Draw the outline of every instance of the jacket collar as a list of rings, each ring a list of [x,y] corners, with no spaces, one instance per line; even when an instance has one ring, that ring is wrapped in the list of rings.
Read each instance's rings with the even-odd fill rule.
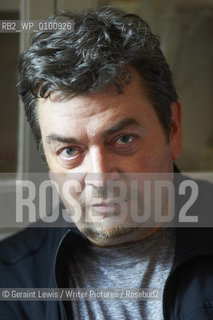
[[[81,241],[86,242],[84,241],[89,242],[89,241],[86,236],[79,231],[76,227],[72,227],[74,228],[69,228],[62,237],[57,247],[55,256],[54,263],[55,286],[60,288],[63,287],[67,287],[67,278],[68,272],[67,268],[69,259],[71,257],[72,249],[73,247],[78,245]]]

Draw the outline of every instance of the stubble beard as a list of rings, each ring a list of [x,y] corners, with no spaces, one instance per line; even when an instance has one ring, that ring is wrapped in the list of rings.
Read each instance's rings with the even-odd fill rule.
[[[143,229],[149,227],[146,225],[151,223],[150,219],[147,223],[134,221],[134,215],[131,211],[129,200],[127,202],[127,210],[125,216],[122,211],[118,211],[106,213],[101,217],[99,221],[91,221],[91,216],[98,217],[97,213],[94,209],[90,208],[88,209],[85,203],[81,204],[81,218],[76,222],[74,221],[75,224],[80,231],[90,239],[94,239],[96,242],[100,242],[112,240],[112,241],[117,239],[122,238],[125,243],[125,239],[128,240],[131,235],[139,232],[143,232]],[[138,204],[137,216],[143,216],[144,212],[144,204],[141,198]]]
[[[127,208],[125,217],[122,210],[116,210],[112,212],[99,213],[91,206],[92,198],[86,199],[84,191],[79,196],[75,197],[80,206],[81,210],[80,218],[77,221],[72,215],[72,209],[69,203],[64,203],[70,214],[72,220],[78,229],[88,238],[93,240],[97,243],[107,243],[119,241],[126,242],[130,239],[134,239],[134,236],[143,238],[143,235],[147,234],[147,230],[155,229],[157,226],[154,219],[155,212],[154,211],[154,204],[151,200],[151,206],[148,210],[144,199],[144,195],[142,190],[140,190],[135,200],[128,191],[127,196],[125,200]],[[98,199],[98,198],[108,200],[112,199],[116,196],[105,189],[107,188],[94,188],[95,198]],[[146,216],[146,211],[149,211],[149,218],[145,222],[134,218],[136,213],[137,217]],[[165,198],[163,204],[165,213],[167,209],[167,203]],[[133,211],[131,204],[133,203],[137,204]],[[94,217],[98,219],[95,222]]]

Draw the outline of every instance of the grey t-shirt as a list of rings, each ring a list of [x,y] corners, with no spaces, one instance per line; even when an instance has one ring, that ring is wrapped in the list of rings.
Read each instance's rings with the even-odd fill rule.
[[[173,262],[175,242],[174,231],[170,228],[160,228],[154,234],[139,242],[124,247],[112,248],[100,248],[92,246],[86,242],[79,247],[73,252],[69,267],[69,283],[71,288],[106,288],[114,290],[120,288],[138,289],[143,288],[158,289],[162,292]],[[144,301],[137,299],[117,299],[111,300],[107,299],[85,300],[72,301],[72,312],[75,319],[99,319],[121,320],[126,319],[163,320],[162,305],[162,296],[157,300],[148,299]]]

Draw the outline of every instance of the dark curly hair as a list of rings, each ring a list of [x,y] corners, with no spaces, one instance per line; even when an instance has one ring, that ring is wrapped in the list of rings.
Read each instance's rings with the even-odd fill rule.
[[[107,7],[96,11],[90,10],[80,14],[66,13],[53,16],[47,21],[57,21],[62,19],[72,22],[73,30],[49,32],[45,31],[36,34],[29,48],[20,55],[19,68],[19,91],[24,104],[26,115],[34,134],[38,149],[45,160],[43,150],[37,112],[37,99],[48,97],[52,91],[59,90],[65,94],[74,95],[96,92],[111,84],[116,88],[117,92],[122,94],[124,88],[131,80],[131,74],[126,68],[127,64],[133,66],[139,73],[148,95],[169,138],[171,127],[171,103],[177,100],[177,94],[174,87],[170,69],[161,50],[158,36],[152,34],[147,23],[136,15],[126,13],[115,8]]]

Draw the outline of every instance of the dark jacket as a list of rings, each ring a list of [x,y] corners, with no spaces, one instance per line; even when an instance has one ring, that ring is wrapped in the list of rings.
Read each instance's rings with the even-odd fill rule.
[[[72,255],[72,246],[77,246],[80,241],[87,241],[85,237],[79,233],[78,229],[58,228],[28,228],[14,236],[1,242],[0,247],[0,287],[3,288],[64,288],[68,287],[67,279],[68,273],[67,267],[68,265],[67,261]],[[208,320],[213,319],[213,232],[211,228],[176,228],[176,242],[174,263],[170,274],[166,282],[163,297],[164,320]],[[72,304],[67,302],[57,301],[0,301],[0,320],[16,319],[23,320],[54,320],[71,319],[71,317],[67,318],[66,313]]]

